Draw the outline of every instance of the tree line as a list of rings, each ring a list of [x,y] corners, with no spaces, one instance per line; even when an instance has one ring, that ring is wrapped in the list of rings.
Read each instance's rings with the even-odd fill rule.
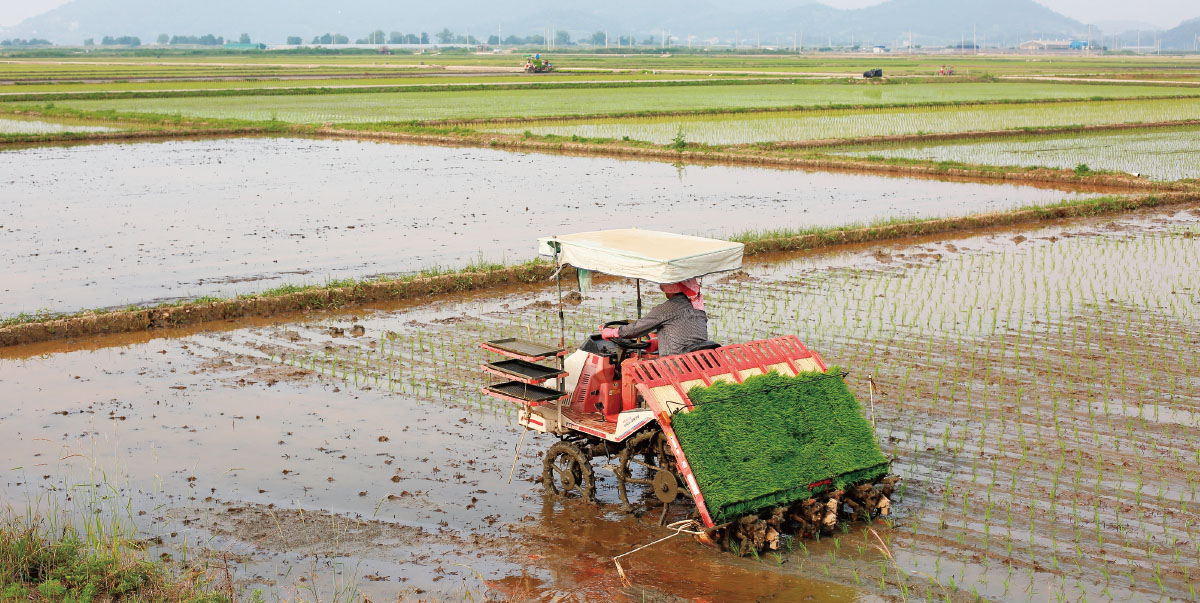
[[[140,46],[141,42],[139,37],[135,36],[120,36],[116,37],[110,36],[104,36],[101,41],[101,45],[113,45],[136,46]],[[90,42],[95,43],[92,39],[85,40],[85,45],[93,45],[88,43]]]
[[[355,44],[403,45],[408,44],[431,44],[431,38],[444,45],[455,44],[501,46],[541,45],[547,44],[545,36],[539,34],[524,36],[510,35],[501,39],[498,34],[489,35],[485,40],[470,34],[458,34],[446,28],[432,35],[426,32],[416,33],[406,33],[398,31],[385,32],[381,28],[354,40]],[[639,45],[634,36],[616,35],[610,38],[606,32],[598,31],[575,42],[568,31],[556,29],[551,40],[554,46],[567,46],[579,44],[598,46],[609,45],[623,47]],[[164,33],[157,37],[157,45],[224,46],[227,41],[224,37],[211,34],[199,35],[169,35]],[[312,37],[310,45],[338,45],[351,43],[350,37],[343,34],[330,32]],[[141,42],[137,36],[103,36],[100,45],[140,46]],[[0,41],[0,46],[38,46],[53,45],[49,40],[35,39],[26,40],[16,39]],[[287,36],[288,45],[301,45],[305,43],[302,36]],[[653,46],[659,42],[651,35],[641,41],[640,45]],[[244,45],[252,43],[249,34],[242,33],[237,42]],[[95,40],[91,38],[84,41],[84,46],[95,46]]]
[[[494,46],[502,44],[513,46],[546,44],[544,35],[533,35],[525,36],[509,35],[501,40],[498,34],[492,34],[485,39],[469,34],[457,34],[445,27],[443,30],[432,35],[426,32],[416,33],[406,33],[398,31],[386,32],[380,29],[354,40],[355,44],[401,45],[406,44],[430,44],[433,38],[439,44],[463,44],[476,45],[485,44]],[[326,33],[312,38],[309,44],[315,45],[320,44],[327,45],[350,44],[350,37],[340,33]],[[572,45],[571,37],[568,32],[560,30],[555,32],[554,43],[558,45]],[[290,45],[303,45],[305,39],[301,36],[288,36],[286,43]],[[599,37],[599,44],[604,44],[604,32],[599,32],[591,38]]]
[[[44,46],[52,46],[53,44],[49,40],[43,39],[33,38],[26,40],[25,39],[13,38],[0,41],[0,47],[21,47]]]

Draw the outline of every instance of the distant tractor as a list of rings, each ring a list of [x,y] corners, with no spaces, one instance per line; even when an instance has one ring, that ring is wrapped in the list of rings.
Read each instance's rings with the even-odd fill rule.
[[[539,53],[532,55],[525,55],[524,71],[530,73],[543,73],[553,71],[554,67],[549,60],[541,58]]]

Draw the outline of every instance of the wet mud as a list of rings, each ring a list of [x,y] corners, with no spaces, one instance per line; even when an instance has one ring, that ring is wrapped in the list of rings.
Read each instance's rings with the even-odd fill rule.
[[[1200,211],[1157,208],[1114,220],[1092,219],[1030,230],[1007,229],[770,256],[739,273],[705,281],[713,338],[729,342],[794,332],[831,362],[852,368],[851,382],[905,485],[893,505],[894,523],[847,525],[842,534],[753,559],[715,553],[681,536],[623,559],[630,586],[623,584],[610,559],[663,536],[652,494],[643,493],[631,518],[619,511],[612,472],[598,467],[600,507],[546,497],[538,480],[549,438],[528,433],[510,484],[507,480],[520,432],[511,408],[480,396],[479,340],[504,334],[543,340],[558,336],[552,292],[541,286],[451,296],[433,304],[364,308],[187,333],[180,337],[119,336],[85,349],[54,343],[0,351],[0,436],[9,443],[10,466],[0,471],[0,498],[21,509],[29,500],[53,513],[99,508],[136,525],[142,537],[178,564],[234,560],[237,589],[264,588],[285,598],[357,588],[375,600],[403,595],[541,600],[819,600],[923,599],[1187,598],[1195,584],[1197,417],[1198,226]],[[600,320],[633,313],[630,288],[607,279],[568,309],[568,340],[591,331]],[[84,484],[107,486],[112,498],[89,497]],[[867,373],[879,386],[872,399]]]

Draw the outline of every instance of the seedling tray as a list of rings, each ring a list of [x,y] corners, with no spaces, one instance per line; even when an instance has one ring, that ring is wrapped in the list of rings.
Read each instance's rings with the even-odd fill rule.
[[[566,371],[519,359],[507,360],[484,364],[482,368],[487,372],[500,376],[505,377],[528,384],[539,384],[549,379],[566,375]]]
[[[502,338],[500,339],[490,340],[480,344],[481,348],[510,357],[532,362],[547,358],[565,355],[567,350],[516,338]]]
[[[511,381],[484,387],[484,393],[506,400],[520,403],[537,405],[564,398],[566,394],[560,391],[539,386],[523,383],[519,381]]]

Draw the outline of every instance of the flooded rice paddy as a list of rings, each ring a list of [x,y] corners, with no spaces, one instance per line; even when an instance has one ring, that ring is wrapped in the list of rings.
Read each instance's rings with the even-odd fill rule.
[[[91,125],[69,122],[49,122],[40,120],[20,119],[5,117],[0,119],[0,135],[11,134],[46,134],[72,132],[84,133],[89,132],[111,132],[121,130],[119,128]]]
[[[322,283],[332,279],[408,273],[435,267],[460,267],[479,259],[512,262],[532,257],[534,237],[548,234],[632,226],[724,237],[755,229],[831,225],[893,217],[959,215],[1079,197],[1090,193],[1018,185],[936,181],[884,176],[663,163],[353,141],[250,138],[25,148],[0,152],[4,194],[0,201],[0,262],[7,266],[0,287],[0,316],[47,310],[53,312],[262,291],[283,284]]]
[[[588,138],[629,139],[669,145],[680,133],[687,142],[719,145],[913,135],[937,133],[954,133],[1102,124],[1145,123],[1200,119],[1200,103],[1193,99],[1153,99],[1155,100],[1075,102],[1044,104],[887,108],[847,109],[674,117],[639,117],[586,120],[575,119],[484,127],[479,129],[512,134],[530,133],[537,135],[579,136]]]
[[[1188,128],[1035,138],[1020,140],[977,141],[945,144],[930,144],[902,147],[848,151],[839,154],[860,157],[880,157],[955,162],[996,166],[1045,167],[1064,169],[1075,169],[1082,165],[1092,170],[1131,172],[1154,180],[1169,181],[1200,177],[1200,129]]]
[[[850,368],[850,381],[904,482],[891,524],[851,525],[838,537],[799,543],[776,555],[738,559],[678,537],[625,559],[631,587],[623,587],[609,559],[664,535],[653,512],[632,519],[611,503],[598,508],[547,499],[536,479],[549,438],[528,434],[511,484],[506,480],[520,431],[511,408],[481,397],[478,340],[502,334],[557,340],[557,317],[548,286],[478,294],[421,306],[393,306],[262,322],[168,338],[137,335],[0,350],[0,391],[18,403],[0,407],[0,437],[20,445],[0,475],[0,495],[11,504],[64,508],[110,505],[119,521],[136,526],[155,551],[200,568],[231,567],[242,588],[262,587],[281,595],[359,591],[375,597],[427,593],[444,598],[672,600],[666,595],[713,600],[1013,599],[1020,600],[1193,598],[1200,559],[1197,488],[1200,478],[1200,207],[1021,231],[1004,230],[771,258],[735,274],[705,280],[713,337],[728,342],[796,333],[830,363]],[[569,339],[576,340],[604,320],[633,314],[631,286],[606,280],[567,310]],[[615,482],[600,468],[599,499],[615,504]],[[895,561],[881,552],[867,526],[880,535]],[[872,403],[866,375],[880,386]]]

